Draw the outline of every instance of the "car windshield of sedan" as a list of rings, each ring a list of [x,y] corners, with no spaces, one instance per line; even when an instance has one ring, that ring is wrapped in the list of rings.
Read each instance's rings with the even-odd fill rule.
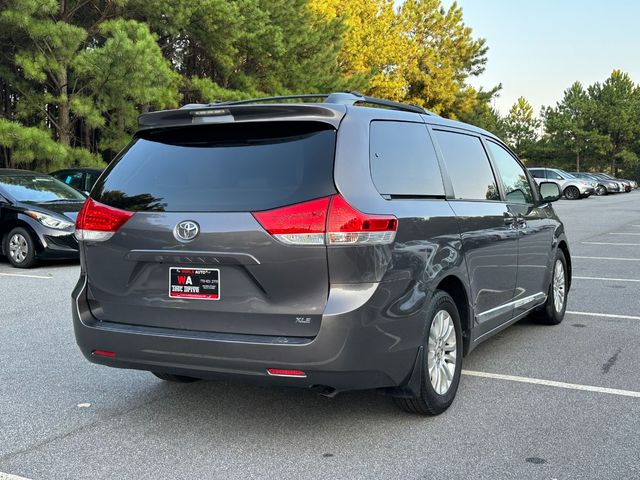
[[[573,175],[565,171],[559,169],[555,170],[562,176],[565,178],[563,179],[574,179],[577,178]]]
[[[0,187],[4,190],[12,197],[18,201],[25,202],[82,202],[86,199],[81,193],[52,177],[46,176],[17,175],[13,176],[0,176]]]

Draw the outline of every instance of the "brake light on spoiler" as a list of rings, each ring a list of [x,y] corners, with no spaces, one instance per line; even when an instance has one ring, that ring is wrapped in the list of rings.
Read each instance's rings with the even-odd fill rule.
[[[262,212],[254,212],[253,215],[266,231],[285,244],[298,245],[380,245],[389,244],[394,241],[398,223],[397,217],[390,215],[371,215],[362,213],[354,208],[340,195],[332,196]]]
[[[118,230],[125,223],[132,217],[134,213],[114,208],[95,201],[89,197],[85,202],[77,217],[75,235],[78,240],[82,240],[98,242],[107,240],[113,236]]]

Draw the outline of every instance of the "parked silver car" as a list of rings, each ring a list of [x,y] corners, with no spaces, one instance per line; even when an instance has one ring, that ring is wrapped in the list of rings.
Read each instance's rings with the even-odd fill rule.
[[[614,179],[600,178],[592,174],[581,172],[569,172],[577,178],[588,181],[595,181],[596,183],[595,192],[597,196],[606,195],[612,193],[617,193],[625,191],[624,183]]]
[[[560,169],[537,167],[528,169],[538,184],[544,181],[549,181],[555,183],[559,186],[561,191],[567,199],[574,200],[590,196],[594,193],[597,186],[597,181],[579,179],[567,172]]]

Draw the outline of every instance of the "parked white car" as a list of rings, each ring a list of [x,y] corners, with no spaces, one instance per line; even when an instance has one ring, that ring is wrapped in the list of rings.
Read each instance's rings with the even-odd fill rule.
[[[538,184],[547,181],[555,183],[559,186],[562,193],[567,199],[574,200],[587,197],[593,194],[597,186],[597,182],[577,178],[569,173],[560,169],[537,167],[528,169]]]

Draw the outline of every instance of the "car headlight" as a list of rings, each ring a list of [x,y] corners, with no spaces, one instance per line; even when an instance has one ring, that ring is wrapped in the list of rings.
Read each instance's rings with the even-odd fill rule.
[[[26,211],[25,213],[38,221],[43,225],[50,228],[55,229],[64,230],[74,226],[74,223],[66,220],[60,219],[56,217],[46,214],[40,212],[32,211]]]

